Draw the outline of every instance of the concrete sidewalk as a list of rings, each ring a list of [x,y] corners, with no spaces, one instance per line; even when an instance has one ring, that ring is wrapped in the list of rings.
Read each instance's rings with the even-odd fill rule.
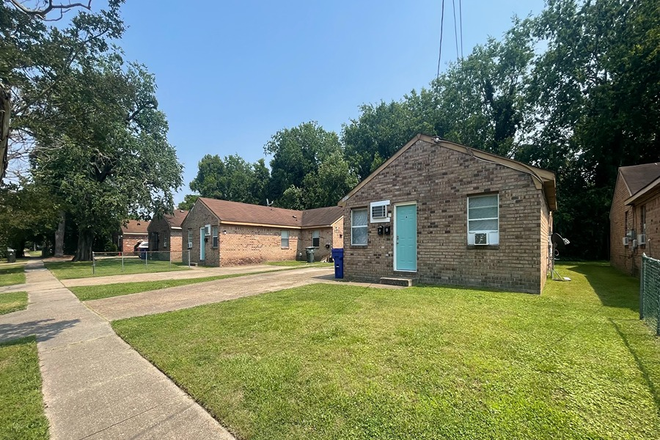
[[[178,387],[115,334],[107,321],[88,309],[46,269],[41,261],[29,262],[26,269],[27,283],[20,289],[29,292],[28,310],[0,316],[0,342],[36,334],[46,414],[50,422],[50,439],[115,439],[119,438],[148,439],[233,439],[232,435]]]

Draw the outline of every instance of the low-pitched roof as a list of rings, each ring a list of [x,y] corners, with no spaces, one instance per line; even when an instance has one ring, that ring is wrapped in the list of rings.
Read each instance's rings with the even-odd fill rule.
[[[302,211],[279,208],[268,206],[248,204],[244,203],[200,197],[199,200],[207,206],[218,218],[223,223],[278,227],[299,228],[302,226]]]
[[[176,209],[172,214],[167,214],[163,216],[163,217],[171,228],[181,228],[181,224],[189,212],[185,210]]]
[[[330,226],[340,218],[343,216],[343,208],[339,206],[321,208],[313,209],[303,211],[303,218],[302,227],[305,228],[315,227]]]
[[[420,140],[429,143],[463,153],[468,154],[480,159],[490,161],[494,163],[526,173],[532,176],[533,181],[538,190],[542,188],[551,211],[557,211],[556,188],[556,179],[554,173],[550,171],[535,167],[507,158],[483,151],[475,149],[435,137],[418,134],[370,175],[359,184],[347,195],[340,201],[340,205],[344,205],[347,200],[377,175],[391,163]]]
[[[627,187],[630,196],[633,196],[652,182],[660,177],[660,163],[649,163],[647,164],[643,164],[630,166],[620,167],[619,171]]]
[[[147,231],[150,221],[140,220],[128,220],[126,224],[122,226],[122,235],[147,235],[149,231]]]

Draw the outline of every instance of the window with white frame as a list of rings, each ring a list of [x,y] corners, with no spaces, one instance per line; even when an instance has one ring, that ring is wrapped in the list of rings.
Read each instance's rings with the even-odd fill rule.
[[[168,237],[169,236],[165,235],[163,237],[163,248],[166,249],[168,248]]]
[[[282,231],[281,232],[281,248],[285,249],[289,248],[289,231],[284,231],[286,230]]]
[[[487,195],[473,196],[468,197],[468,245],[495,245],[499,244],[499,199],[498,194],[491,194]]]
[[[193,245],[193,233],[192,229],[188,229],[188,235],[187,233],[188,243],[188,249],[192,249]]]
[[[218,248],[219,243],[218,234],[218,228],[217,226],[213,226],[212,229],[212,247],[214,248]]]
[[[367,245],[368,241],[368,211],[365,207],[364,209],[355,209],[351,210],[351,245]]]
[[[312,234],[312,246],[315,247],[319,247],[320,241],[320,231],[313,231]]]
[[[389,222],[388,212],[389,200],[373,202],[370,203],[370,219],[371,223]]]

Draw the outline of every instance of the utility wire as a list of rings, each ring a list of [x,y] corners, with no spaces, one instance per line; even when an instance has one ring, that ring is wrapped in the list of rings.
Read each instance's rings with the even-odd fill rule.
[[[461,52],[460,50],[461,56],[461,61],[463,58],[463,37],[462,18],[462,0],[459,0],[459,13],[460,33],[460,44]]]
[[[456,53],[457,61],[459,58],[459,49],[458,36],[458,32],[456,14],[456,9],[455,0],[452,0],[452,5],[453,15],[454,25],[455,41]]]
[[[444,20],[445,2],[446,1],[442,0],[441,13],[441,20],[440,35],[439,52],[436,78],[439,77],[441,64],[442,47],[443,41],[443,28]]]

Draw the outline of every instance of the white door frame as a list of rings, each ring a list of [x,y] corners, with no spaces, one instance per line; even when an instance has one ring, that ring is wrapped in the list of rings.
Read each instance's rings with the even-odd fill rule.
[[[417,205],[416,200],[411,202],[405,202],[397,203],[393,205],[394,210],[393,217],[393,233],[394,237],[393,252],[393,270],[399,272],[405,272],[416,273],[417,269],[413,271],[409,270],[401,270],[397,269],[397,229],[398,225],[397,218],[397,207],[404,206]],[[418,247],[418,243],[417,242],[416,251]],[[417,268],[417,261],[415,265]],[[416,227],[416,233],[417,231],[417,225]]]

